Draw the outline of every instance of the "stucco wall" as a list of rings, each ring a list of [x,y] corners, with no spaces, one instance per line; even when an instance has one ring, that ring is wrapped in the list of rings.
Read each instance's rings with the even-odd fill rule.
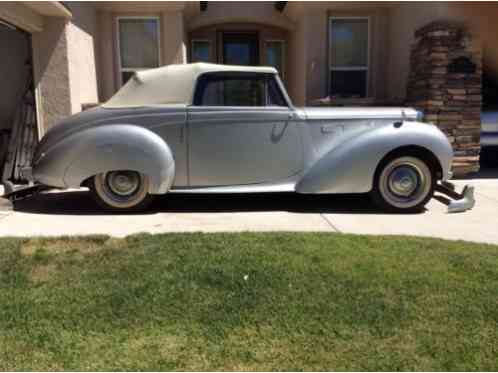
[[[0,102],[0,129],[11,128],[15,113],[22,95],[30,69],[25,63],[29,56],[29,52],[30,44],[28,35],[19,31],[13,30],[0,25],[0,56],[2,56],[0,66],[0,74],[3,87]]]
[[[288,57],[287,70],[287,86],[288,92],[295,106],[304,106],[306,102],[306,87],[307,53],[307,38],[309,25],[307,17],[302,17],[296,24],[295,29],[291,32],[289,32],[289,43],[287,53]]]
[[[39,120],[40,136],[58,121],[64,118],[72,113],[68,61],[68,46],[66,34],[66,20],[59,18],[50,17],[45,19],[43,31],[32,34],[34,73],[34,78],[37,89],[39,109],[40,115]]]
[[[187,29],[192,30],[201,27],[225,23],[257,23],[279,27],[285,29],[292,29],[295,25],[290,19],[283,14],[275,10],[274,1],[266,1],[230,2],[222,1],[220,2],[209,2],[206,11],[200,13],[198,2],[190,3],[186,10],[186,19]]]
[[[76,113],[82,110],[82,104],[98,102],[96,63],[96,54],[95,49],[97,33],[97,23],[96,12],[93,6],[79,2],[70,2],[69,7],[73,16],[66,29],[70,91],[71,97],[71,109],[72,113]]]
[[[186,56],[187,54],[186,47],[184,19],[183,12],[177,11],[179,12],[161,12],[161,25],[162,35],[161,39],[162,65],[187,63],[187,60]]]
[[[111,97],[117,89],[116,74],[117,63],[115,60],[115,53],[113,18],[112,14],[107,11],[97,11],[97,17],[99,37],[97,40],[97,49],[98,67],[97,71],[98,75],[98,83],[99,97],[101,101],[105,101]]]

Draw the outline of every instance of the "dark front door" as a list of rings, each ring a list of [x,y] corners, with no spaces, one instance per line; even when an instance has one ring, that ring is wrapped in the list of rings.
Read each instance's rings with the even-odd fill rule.
[[[232,65],[249,65],[254,66],[259,65],[259,58],[258,37],[257,33],[226,32],[223,32],[222,37],[222,63]]]

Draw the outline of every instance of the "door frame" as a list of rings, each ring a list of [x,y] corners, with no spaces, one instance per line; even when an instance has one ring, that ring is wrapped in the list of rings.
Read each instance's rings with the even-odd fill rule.
[[[245,186],[279,183],[300,173],[304,167],[304,149],[300,138],[301,134],[294,116],[294,108],[287,106],[270,107],[266,106],[203,106],[189,105],[187,109],[187,122],[188,144],[187,150],[188,170],[188,184],[190,188],[203,188]],[[274,179],[268,178],[250,181],[246,180],[235,182],[198,183],[199,175],[194,172],[195,158],[199,158],[198,150],[193,132],[199,129],[210,132],[237,129],[237,125],[242,125],[246,130],[255,131],[249,127],[265,128],[266,135],[271,133],[270,138],[272,143],[278,143],[285,132],[294,130],[294,134],[297,138],[297,147],[299,151],[295,152],[296,146],[293,153],[298,157],[295,166],[291,173]],[[203,144],[213,144],[221,140],[221,146],[231,139],[227,136],[221,136],[211,142],[202,136]],[[216,168],[211,170],[210,174],[217,174],[219,166],[226,170],[230,170],[231,165],[217,163]],[[200,168],[209,170],[209,160]],[[241,118],[248,118],[248,123],[242,123]],[[232,133],[235,139],[244,137]],[[222,153],[226,150],[218,147],[219,152]],[[231,157],[224,157],[225,160],[234,159]],[[277,154],[285,154],[283,151]],[[253,150],[257,149],[256,145]]]
[[[218,50],[217,57],[218,63],[225,64],[224,60],[225,60],[224,50],[225,40],[226,35],[232,34],[233,35],[247,36],[253,39],[254,44],[256,48],[256,54],[250,57],[256,62],[252,66],[259,66],[260,64],[261,51],[260,50],[260,35],[259,31],[255,30],[219,30],[217,33],[217,38],[218,42],[217,49]]]

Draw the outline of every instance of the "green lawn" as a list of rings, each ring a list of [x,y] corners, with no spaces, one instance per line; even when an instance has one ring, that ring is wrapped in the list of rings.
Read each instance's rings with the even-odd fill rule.
[[[408,237],[375,237],[329,234],[271,234],[194,234],[140,235],[121,240],[104,237],[44,239],[0,239],[0,370],[485,370],[498,370],[498,246]]]

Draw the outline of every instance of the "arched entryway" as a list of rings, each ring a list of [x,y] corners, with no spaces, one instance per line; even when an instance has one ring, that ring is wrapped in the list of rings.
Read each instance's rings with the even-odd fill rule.
[[[277,27],[252,23],[230,23],[213,25],[198,28],[189,32],[189,39],[188,58],[189,62],[205,62],[240,65],[255,65],[274,66],[279,70],[281,77],[286,78],[288,31]]]

